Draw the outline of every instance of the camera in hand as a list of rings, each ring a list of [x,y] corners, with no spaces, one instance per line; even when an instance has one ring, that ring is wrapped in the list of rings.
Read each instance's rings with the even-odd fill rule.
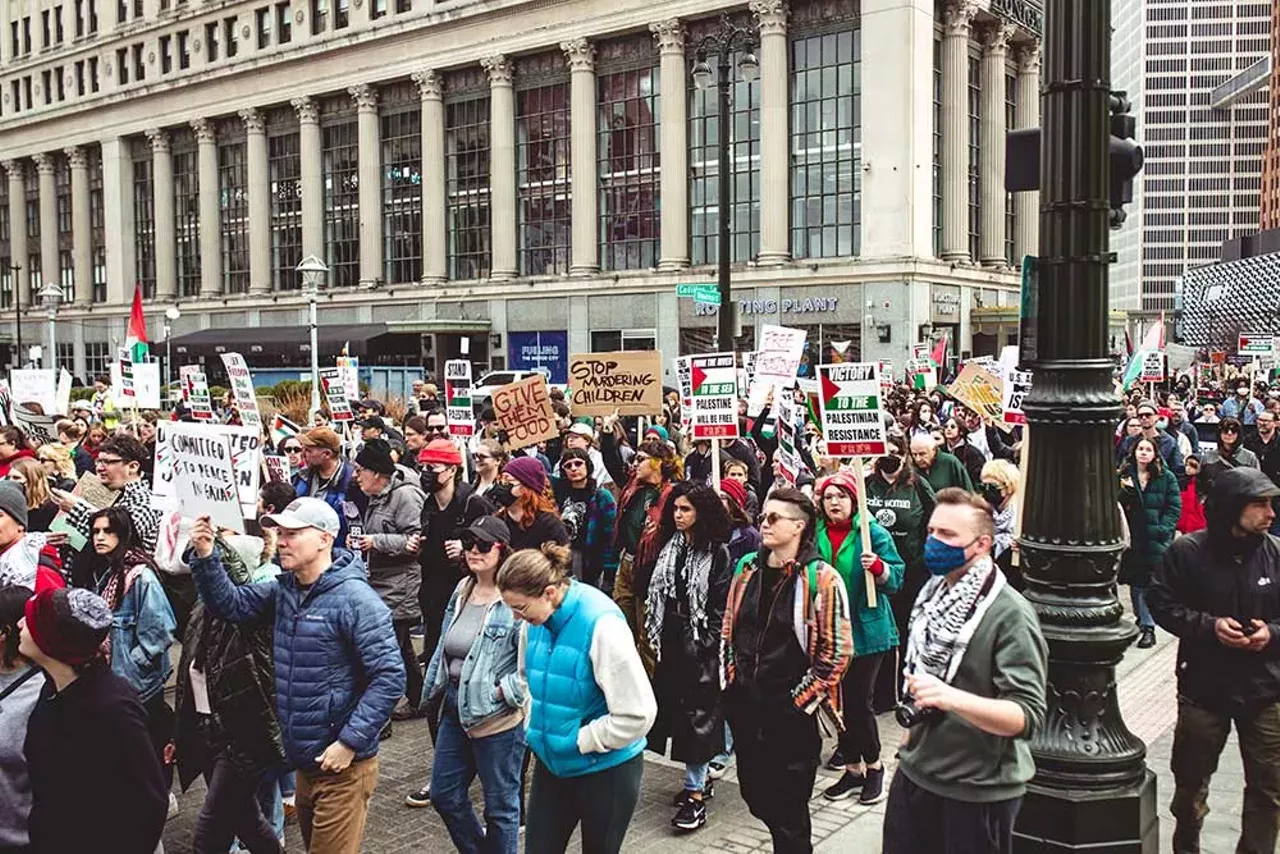
[[[939,709],[931,707],[922,708],[917,706],[913,697],[909,694],[904,696],[902,700],[895,709],[895,717],[899,725],[905,729],[909,729],[929,721],[941,718],[943,713]]]

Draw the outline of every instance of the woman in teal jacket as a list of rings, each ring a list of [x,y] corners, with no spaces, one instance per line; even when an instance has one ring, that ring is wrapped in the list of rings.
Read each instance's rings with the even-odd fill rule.
[[[820,514],[815,545],[822,558],[835,568],[846,583],[852,620],[854,656],[843,679],[842,688],[845,727],[829,767],[846,769],[838,782],[823,791],[828,800],[845,800],[861,789],[860,804],[871,805],[884,798],[884,768],[880,761],[880,742],[874,708],[874,691],[879,671],[886,660],[892,668],[899,640],[897,626],[888,596],[900,590],[906,569],[889,532],[874,519],[869,521],[872,552],[861,554],[855,475],[843,471],[819,481],[816,492]],[[866,581],[868,572],[875,579],[876,607],[868,607]]]
[[[1141,631],[1138,648],[1149,648],[1155,645],[1154,621],[1146,605],[1145,590],[1153,571],[1162,564],[1164,554],[1173,539],[1182,508],[1180,491],[1176,476],[1167,468],[1153,441],[1142,437],[1134,444],[1121,475],[1119,499],[1130,527],[1131,546],[1122,559],[1119,581],[1130,586],[1133,609]]]

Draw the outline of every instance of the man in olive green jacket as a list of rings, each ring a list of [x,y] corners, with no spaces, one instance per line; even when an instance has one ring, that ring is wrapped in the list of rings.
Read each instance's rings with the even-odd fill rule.
[[[958,854],[972,852],[1007,854],[1012,851],[1012,830],[1026,785],[1035,772],[1028,742],[1046,714],[1047,649],[1034,610],[1008,583],[991,559],[995,522],[986,500],[956,488],[939,491],[925,547],[925,562],[931,576],[919,595],[910,621],[903,702],[897,716],[908,731],[890,792],[884,827],[883,854]]]
[[[943,450],[931,435],[919,434],[911,438],[910,452],[919,473],[928,480],[936,493],[953,486],[972,492],[974,488],[970,477],[962,462],[954,455]]]

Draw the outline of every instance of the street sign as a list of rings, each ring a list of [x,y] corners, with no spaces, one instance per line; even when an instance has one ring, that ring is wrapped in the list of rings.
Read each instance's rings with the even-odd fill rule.
[[[839,458],[884,455],[886,451],[886,433],[882,413],[877,363],[844,363],[819,365],[821,413],[822,426],[829,456]]]
[[[683,283],[677,285],[677,298],[693,298],[696,302],[717,305],[722,303],[718,284],[703,284]]]
[[[1272,349],[1272,336],[1268,333],[1252,333],[1240,332],[1238,339],[1238,355],[1269,355]]]
[[[736,438],[738,434],[736,356],[734,352],[690,356],[690,383],[692,411],[692,433],[694,439]]]

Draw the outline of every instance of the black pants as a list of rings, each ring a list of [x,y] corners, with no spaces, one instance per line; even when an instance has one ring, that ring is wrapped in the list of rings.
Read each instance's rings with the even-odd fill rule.
[[[147,716],[147,727],[153,745],[160,760],[166,791],[172,786],[173,765],[165,761],[164,753],[167,746],[173,741],[175,733],[175,715],[164,699],[164,691],[159,691],[142,705]]]
[[[581,846],[584,854],[615,854],[620,850],[639,798],[643,768],[643,754],[610,769],[578,777],[566,778],[556,777],[539,761],[535,766],[526,817],[527,821],[525,854],[563,854],[575,829],[581,822]]]
[[[781,698],[776,705],[766,708],[737,691],[733,697],[725,697],[729,723],[733,732],[740,790],[752,814],[766,824],[771,834],[775,854],[811,854],[812,846],[809,804],[820,759],[821,740],[815,719],[794,708],[788,698]]]
[[[880,761],[881,745],[874,707],[874,694],[878,676],[884,663],[894,661],[894,650],[882,653],[855,657],[851,662],[842,680],[843,716],[846,730],[839,735],[839,749],[847,764],[867,763],[874,764]]]
[[[393,624],[396,637],[406,671],[406,696],[412,709],[417,710],[420,704],[424,681],[424,674],[411,640],[410,633],[417,621],[413,620],[395,620]]]
[[[1013,828],[1022,798],[986,803],[961,802],[937,796],[917,786],[900,769],[895,775],[891,786],[883,829],[883,854],[919,854],[924,851],[933,854],[1011,854]]]
[[[429,579],[425,569],[419,591],[419,602],[422,614],[423,626],[423,651],[420,661],[429,663],[442,636],[444,615],[449,599],[456,584],[442,583],[435,579]],[[434,569],[441,572],[448,568],[437,565]]]
[[[193,854],[226,854],[234,837],[253,854],[278,854],[283,850],[271,824],[263,814],[257,799],[257,790],[266,772],[245,773],[230,760],[224,750],[213,758],[211,767],[205,774],[207,793],[196,822],[192,846]]]

